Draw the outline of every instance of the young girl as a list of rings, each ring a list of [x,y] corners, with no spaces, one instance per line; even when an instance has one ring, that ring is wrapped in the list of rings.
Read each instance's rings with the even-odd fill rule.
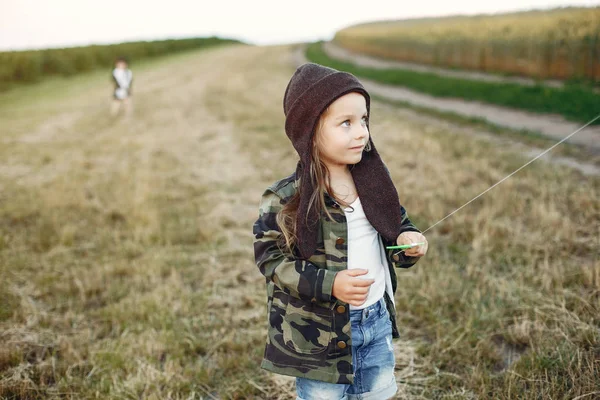
[[[294,173],[268,187],[261,198],[258,220],[253,225],[255,261],[267,284],[267,309],[269,325],[261,368],[277,373],[296,377],[297,399],[388,399],[398,390],[394,374],[395,361],[391,339],[400,337],[396,323],[394,296],[397,284],[394,267],[408,268],[427,252],[427,240],[409,220],[406,210],[402,207],[388,171],[376,150],[369,132],[370,96],[358,80],[351,74],[312,63],[307,63],[297,68],[284,93],[285,130],[300,158]],[[405,251],[386,250],[385,246],[424,242]]]

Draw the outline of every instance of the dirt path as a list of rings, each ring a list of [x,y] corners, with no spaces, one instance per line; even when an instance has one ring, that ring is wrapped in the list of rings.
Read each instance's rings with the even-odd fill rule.
[[[491,105],[479,102],[448,98],[438,98],[401,87],[383,84],[366,79],[361,79],[369,90],[378,95],[394,100],[405,101],[409,103],[442,111],[451,112],[464,116],[481,118],[499,126],[504,126],[514,129],[526,129],[539,132],[549,137],[559,140],[567,136],[585,124],[565,120],[561,115],[547,114],[543,115],[509,108]],[[328,43],[324,48],[329,56],[361,65],[376,68],[385,68],[397,64],[385,62],[368,57],[351,53],[332,44]],[[582,145],[600,152],[600,126],[595,125],[585,128],[570,138],[568,142]],[[485,80],[496,79],[486,75],[470,73],[460,73],[466,77]],[[452,76],[457,73],[444,70],[443,75]],[[438,73],[442,71],[429,69],[426,71]],[[407,67],[403,62],[400,67]],[[413,71],[418,67],[412,66]],[[503,81],[509,78],[502,78]],[[600,115],[600,106],[598,111]]]

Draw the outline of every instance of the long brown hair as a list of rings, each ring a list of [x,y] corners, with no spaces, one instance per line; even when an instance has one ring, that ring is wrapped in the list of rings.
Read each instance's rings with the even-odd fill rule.
[[[325,119],[329,113],[329,106],[320,116],[319,120],[312,139],[311,161],[309,166],[310,178],[315,189],[310,198],[308,208],[317,207],[318,215],[323,210],[330,219],[333,219],[327,208],[325,202],[325,193],[327,193],[339,204],[344,207],[349,207],[348,203],[336,197],[330,186],[330,175],[329,170],[320,157],[320,151],[322,135],[322,131]],[[276,216],[276,221],[282,233],[280,237],[279,247],[286,253],[293,254],[293,250],[294,246],[297,242],[297,213],[300,201],[301,189],[301,185],[298,185],[297,191],[284,206]]]

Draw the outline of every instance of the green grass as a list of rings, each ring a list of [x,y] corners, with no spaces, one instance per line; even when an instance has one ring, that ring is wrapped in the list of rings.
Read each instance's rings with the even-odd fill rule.
[[[595,117],[600,113],[600,94],[594,92],[590,87],[576,84],[568,84],[561,88],[554,88],[541,85],[527,86],[511,83],[503,83],[485,82],[440,76],[435,74],[398,69],[377,69],[358,66],[351,63],[334,59],[328,56],[322,48],[322,42],[317,42],[309,45],[306,50],[306,56],[310,61],[348,72],[375,81],[387,84],[401,86],[434,96],[458,98],[471,101],[476,101],[541,113],[553,113],[558,114],[569,120],[586,123]],[[600,120],[596,120],[592,125],[600,125]]]

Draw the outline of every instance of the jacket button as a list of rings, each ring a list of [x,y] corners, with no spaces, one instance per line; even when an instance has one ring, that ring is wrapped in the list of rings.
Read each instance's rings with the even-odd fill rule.
[[[336,240],[336,244],[340,245],[343,244],[344,244],[345,240],[343,238],[339,237]]]
[[[345,306],[341,305],[337,307],[337,312],[340,313],[344,313],[346,309]]]
[[[346,348],[346,343],[344,341],[340,341],[339,343],[338,341],[338,347],[344,349],[342,348]]]
[[[393,257],[393,258],[396,262],[400,260],[400,256],[398,254],[394,254]]]

